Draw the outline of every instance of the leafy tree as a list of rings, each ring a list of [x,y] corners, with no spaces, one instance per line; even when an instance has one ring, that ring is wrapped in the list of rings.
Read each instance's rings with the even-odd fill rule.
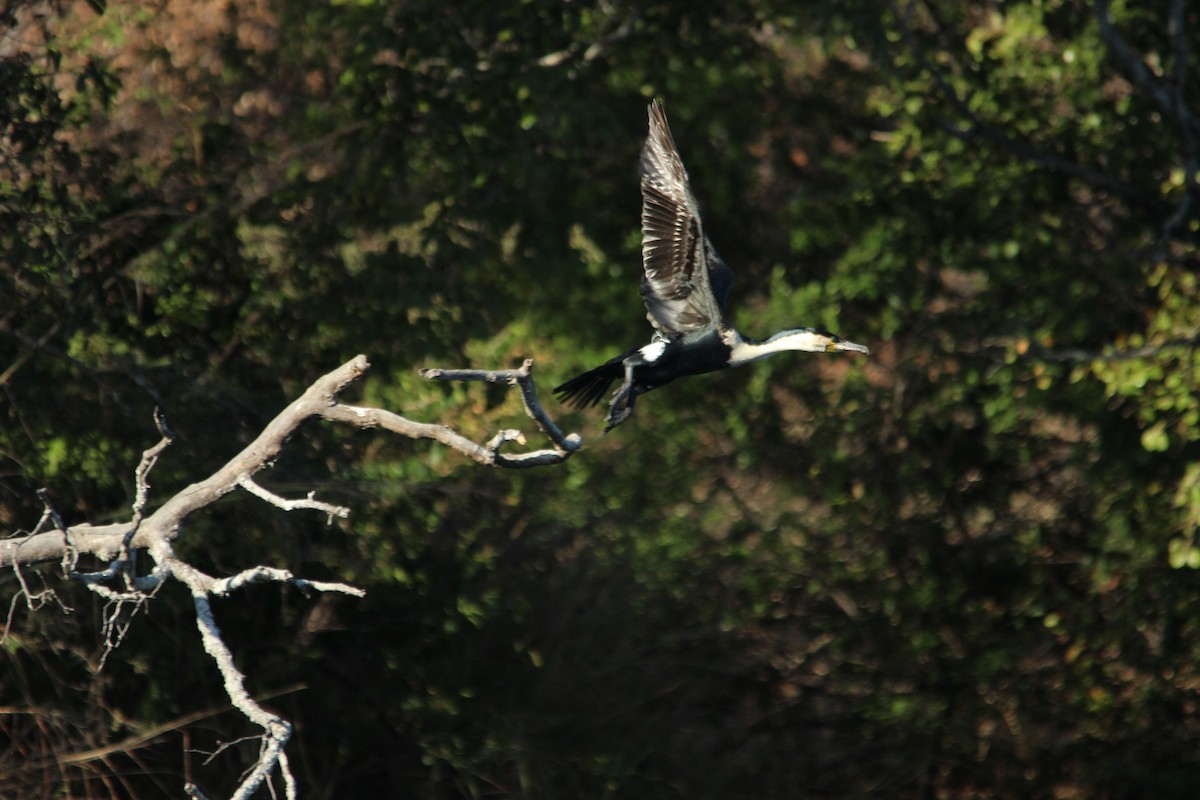
[[[646,336],[639,299],[636,164],[648,98],[663,96],[715,245],[739,273],[732,295],[740,328],[759,333],[804,323],[831,328],[873,347],[865,365],[802,357],[675,384],[647,399],[636,419],[556,470],[520,475],[478,469],[452,453],[321,430],[275,472],[355,507],[353,522],[338,529],[220,506],[179,543],[200,567],[225,575],[263,561],[366,586],[365,601],[298,605],[285,594],[257,591],[225,628],[262,695],[306,685],[275,700],[298,725],[290,754],[306,793],[564,796],[1189,796],[1197,780],[1195,580],[1200,472],[1196,455],[1197,63],[1192,43],[1200,14],[1190,3],[926,2],[807,4],[462,3],[434,5],[296,2],[155,8],[123,3],[46,20],[46,45],[2,54],[4,162],[0,331],[4,520],[12,530],[38,520],[42,485],[67,517],[101,522],[127,515],[137,454],[153,439],[152,408],[163,407],[180,440],[156,471],[156,491],[183,487],[189,466],[218,466],[317,375],[361,350],[377,367],[363,401],[454,424],[477,440],[521,417],[514,403],[494,388],[425,383],[415,367],[537,362],[539,380],[552,383]],[[101,673],[93,654],[57,655],[96,641],[95,622],[51,613],[18,614],[8,642],[4,704],[56,710],[39,746],[57,752],[101,746],[221,702],[183,621],[189,609],[170,595],[134,627]],[[230,753],[201,768],[166,737],[109,760],[110,789],[68,774],[68,790],[134,796],[174,791],[185,768],[233,785],[242,763]],[[245,732],[220,714],[186,728],[190,746],[212,748]],[[11,3],[4,24],[30,26],[23,3]]]

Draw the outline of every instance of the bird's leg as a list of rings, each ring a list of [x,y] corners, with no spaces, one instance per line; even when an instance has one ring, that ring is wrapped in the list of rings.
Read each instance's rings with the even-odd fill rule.
[[[635,365],[628,360],[625,364],[625,381],[614,394],[610,402],[604,433],[606,434],[618,425],[625,421],[632,413],[634,404],[638,393],[634,385],[633,369]]]
[[[618,396],[614,396],[606,421],[606,427],[603,433],[606,434],[631,416],[638,393],[635,388],[623,386],[618,392]]]

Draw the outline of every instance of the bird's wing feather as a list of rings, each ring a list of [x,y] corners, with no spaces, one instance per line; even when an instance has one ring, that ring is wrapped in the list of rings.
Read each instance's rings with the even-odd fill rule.
[[[643,267],[641,290],[651,323],[663,338],[672,338],[721,324],[732,272],[717,255],[704,234],[698,205],[690,190],[687,175],[668,127],[661,103],[656,100],[649,106],[649,134],[642,151],[639,166],[642,193]]]
[[[709,283],[722,319],[726,318],[728,312],[727,308],[728,294],[733,282],[734,276],[733,270],[718,255],[706,239]]]

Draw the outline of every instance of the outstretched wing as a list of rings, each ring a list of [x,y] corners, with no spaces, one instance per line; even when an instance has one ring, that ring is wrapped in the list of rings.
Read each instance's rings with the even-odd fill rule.
[[[639,166],[642,196],[643,264],[644,271],[641,290],[651,323],[662,337],[670,339],[691,332],[714,327],[722,323],[726,299],[732,279],[732,271],[718,256],[704,234],[698,205],[690,190],[688,178],[672,137],[660,102],[656,99],[649,107],[649,135],[642,150]]]

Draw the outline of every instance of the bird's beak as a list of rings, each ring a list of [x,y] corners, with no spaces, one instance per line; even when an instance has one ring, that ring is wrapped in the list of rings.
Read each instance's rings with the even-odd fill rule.
[[[833,340],[827,345],[826,352],[840,351],[857,352],[869,354],[869,350],[867,346],[843,340]]]

